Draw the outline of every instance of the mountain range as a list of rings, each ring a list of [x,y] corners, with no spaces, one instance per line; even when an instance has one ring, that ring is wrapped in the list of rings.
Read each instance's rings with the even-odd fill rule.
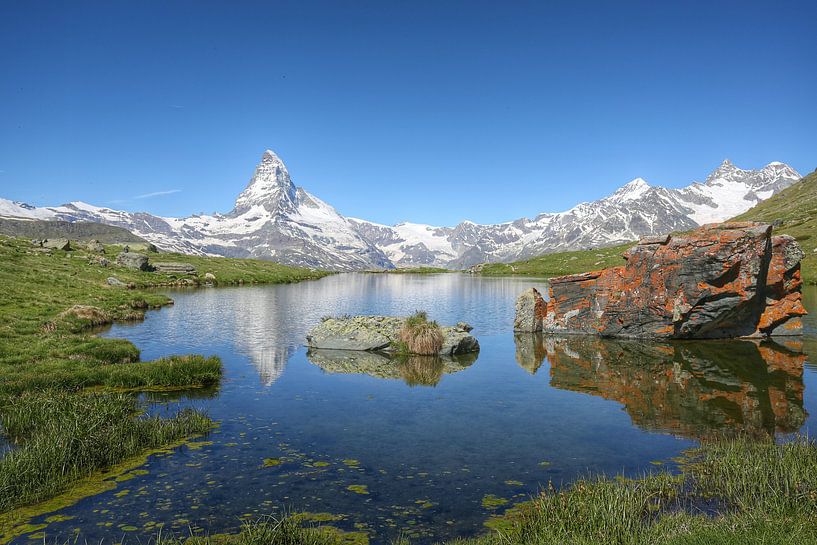
[[[405,222],[392,226],[341,216],[333,207],[293,183],[285,164],[275,153],[267,149],[230,213],[173,218],[114,210],[77,201],[54,207],[37,207],[0,198],[0,216],[15,219],[97,222],[124,228],[164,249],[186,253],[269,259],[288,264],[337,270],[387,269],[397,267],[430,266],[461,269],[478,263],[513,261],[555,251],[583,249],[618,244],[649,235],[658,235],[725,220],[740,214],[797,181],[801,176],[785,163],[773,162],[757,170],[742,170],[727,160],[708,175],[703,183],[697,181],[677,190],[652,185],[637,177],[604,199],[581,203],[564,212],[542,214],[505,223],[481,225],[466,220],[451,228]]]

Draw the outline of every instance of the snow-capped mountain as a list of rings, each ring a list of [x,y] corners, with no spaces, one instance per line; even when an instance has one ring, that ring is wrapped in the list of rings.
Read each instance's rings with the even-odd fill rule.
[[[758,170],[742,170],[726,160],[706,178],[704,183],[695,182],[679,190],[650,185],[638,177],[602,200],[582,203],[565,212],[541,214],[532,219],[524,218],[505,223],[482,225],[465,221],[453,227],[438,227],[407,222],[389,226],[340,215],[334,208],[294,184],[282,160],[270,150],[265,152],[250,181],[229,213],[168,219],[145,213],[128,213],[77,202],[55,207],[38,208],[0,198],[0,217],[74,221],[92,221],[123,227],[164,249],[189,253],[270,259],[284,263],[339,270],[357,270],[425,265],[461,268],[488,261],[513,261],[554,251],[582,249],[626,242],[640,237],[693,228],[701,224],[722,221],[743,212],[801,178],[790,166],[775,161]]]
[[[461,268],[482,262],[519,260],[554,251],[573,250],[604,246],[635,240],[643,236],[664,234],[673,231],[690,229],[702,224],[723,221],[745,211],[802,177],[790,167],[782,163],[774,162],[758,170],[741,170],[727,160],[711,173],[704,183],[694,182],[681,190],[649,185],[642,177],[634,179],[604,199],[580,204],[565,212],[541,214],[533,219],[522,218],[512,222],[489,225],[464,222],[451,229],[405,223],[391,227],[356,219],[351,219],[363,236],[375,243],[396,266],[428,265]]]
[[[339,270],[355,270],[393,267],[390,260],[370,242],[359,234],[354,225],[323,201],[294,185],[284,164],[276,154],[268,149],[263,155],[249,183],[237,199],[233,210],[223,215],[196,215],[185,218],[166,218],[143,213],[122,212],[78,202],[55,207],[39,208],[0,199],[0,216],[71,221],[92,221],[124,227],[162,249],[188,253],[269,259],[288,264]]]

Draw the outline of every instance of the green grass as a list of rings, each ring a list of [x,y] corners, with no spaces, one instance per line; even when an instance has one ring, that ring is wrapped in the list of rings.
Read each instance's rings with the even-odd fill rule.
[[[482,265],[479,270],[480,274],[496,276],[517,275],[543,277],[552,277],[591,271],[624,264],[624,260],[620,255],[634,244],[632,242],[620,245],[603,248],[565,252],[550,253],[526,260],[509,263],[492,263]]]
[[[200,256],[162,252],[160,253],[145,253],[153,262],[177,262],[188,263],[197,268],[197,275],[173,275],[164,273],[135,271],[119,269],[124,276],[116,276],[122,281],[135,283],[137,287],[153,287],[165,284],[173,284],[179,280],[189,279],[195,284],[205,283],[205,274],[210,273],[215,276],[217,284],[269,284],[290,283],[321,278],[331,273],[326,271],[283,265],[274,262],[262,260]],[[123,246],[106,246],[107,256],[112,262]]]
[[[811,284],[817,284],[817,171],[804,177],[798,182],[744,213],[733,219],[737,221],[761,221],[775,224],[775,234],[790,234],[796,239],[806,254],[801,266],[804,281]]]
[[[344,532],[331,526],[304,527],[301,522],[302,518],[297,515],[277,518],[267,517],[253,521],[245,522],[239,532],[235,534],[219,534],[210,536],[184,537],[168,535],[158,535],[155,541],[155,545],[313,545],[364,545],[368,543],[368,538],[366,532]]]
[[[209,430],[213,422],[198,412],[184,411],[170,419],[146,418],[133,397],[116,391],[177,390],[216,386],[221,378],[221,360],[194,355],[174,356],[141,363],[138,349],[127,340],[96,337],[93,328],[120,320],[141,320],[147,310],[172,303],[168,297],[143,288],[172,284],[179,280],[172,275],[135,271],[111,264],[105,268],[82,250],[46,253],[33,248],[28,240],[0,236],[0,363],[0,424],[15,448],[0,460],[0,513],[51,498],[78,481],[157,448]],[[214,274],[218,283],[283,283],[318,278],[328,273],[253,260],[150,254],[156,260],[192,263],[199,271],[190,283],[199,284],[207,272]],[[109,286],[105,280],[112,275],[134,289]],[[107,247],[108,258],[113,262],[118,248]]]
[[[544,544],[605,544],[628,545],[715,543],[817,543],[817,445],[805,439],[782,445],[739,438],[709,442],[689,453],[678,476],[663,472],[635,479],[597,477],[580,480],[562,491],[550,487],[533,499],[491,522],[494,531],[477,539],[461,541],[461,545],[482,545],[535,543]],[[710,514],[701,513],[709,505]]]
[[[5,434],[19,446],[0,459],[0,512],[48,499],[66,490],[71,484],[104,468],[109,468],[146,450],[157,448],[194,434],[204,434],[210,430],[212,422],[202,414],[189,410],[183,411],[169,419],[142,416],[135,396],[124,394],[94,394],[80,395],[69,392],[30,392],[5,399],[0,407],[0,418]]]

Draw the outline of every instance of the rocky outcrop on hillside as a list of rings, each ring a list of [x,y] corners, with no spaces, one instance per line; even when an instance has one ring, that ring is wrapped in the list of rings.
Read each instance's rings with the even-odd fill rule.
[[[188,263],[178,262],[153,262],[152,266],[155,271],[169,274],[184,275],[197,275],[197,269],[192,265]]]
[[[587,273],[554,278],[550,280],[549,299],[541,329],[548,333],[591,334],[608,337],[653,338],[724,338],[796,335],[802,332],[801,318],[806,312],[801,302],[800,259],[804,256],[795,240],[785,236],[772,237],[770,225],[747,222],[708,225],[683,235],[646,238],[625,253],[626,265]]]

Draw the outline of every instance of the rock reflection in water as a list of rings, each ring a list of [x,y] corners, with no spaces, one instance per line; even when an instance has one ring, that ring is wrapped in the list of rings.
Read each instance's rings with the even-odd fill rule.
[[[479,353],[464,354],[451,357],[404,355],[394,355],[378,352],[321,349],[309,349],[307,353],[308,360],[329,373],[354,374],[366,374],[374,377],[388,379],[401,379],[410,386],[436,386],[445,374],[455,373],[464,370],[476,361]]]
[[[724,341],[653,343],[585,337],[555,337],[538,334],[516,334],[516,358],[520,366],[532,373],[536,372],[546,358],[550,365],[551,387],[586,393],[621,402],[635,424],[645,429],[667,431],[694,438],[726,433],[745,433],[755,436],[794,432],[804,424],[806,415],[803,405],[803,366],[806,359],[800,341],[789,341],[784,344],[748,341]]]

